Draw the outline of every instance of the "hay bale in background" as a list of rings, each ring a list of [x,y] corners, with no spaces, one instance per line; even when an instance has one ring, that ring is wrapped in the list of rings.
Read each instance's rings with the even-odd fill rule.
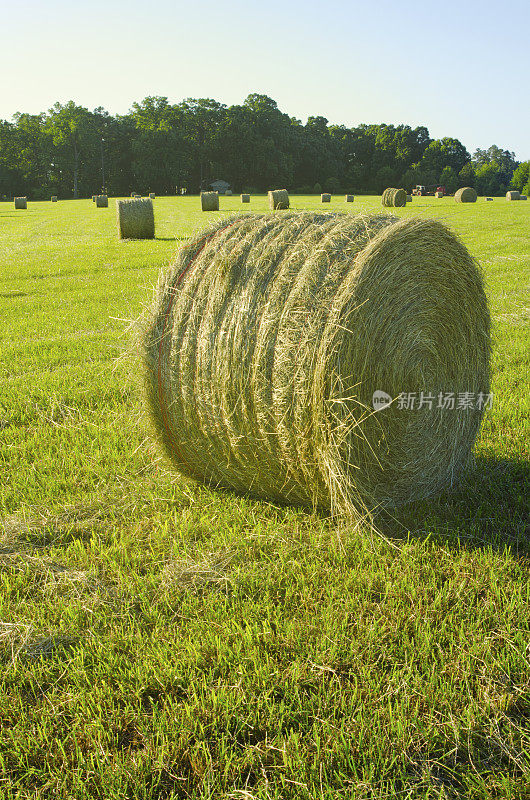
[[[240,198],[242,203],[250,203],[250,194],[241,194]]]
[[[382,195],[382,205],[386,207],[404,207],[406,204],[406,198],[407,196],[405,190],[394,188],[386,188]]]
[[[506,192],[506,199],[510,201],[513,201],[520,200],[520,192],[516,190],[510,190]]]
[[[412,195],[407,195],[406,197],[406,201],[407,203],[412,202]]]
[[[324,203],[330,203],[331,201],[331,194],[327,193],[322,193],[321,196],[321,202]]]
[[[15,209],[27,209],[27,197],[15,197],[14,200],[14,205]]]
[[[106,195],[97,195],[96,198],[96,207],[99,208],[107,208],[108,206],[108,196]]]
[[[116,202],[118,233],[120,239],[153,239],[155,234],[155,227],[153,205],[152,200],[147,198],[133,198],[128,200],[119,200]]]
[[[149,199],[153,200],[154,199],[156,198],[156,194],[154,192],[150,192],[149,195]]]
[[[51,196],[51,202],[56,202],[58,201],[58,197],[56,196]]]
[[[269,206],[271,210],[284,210],[289,209],[290,202],[288,193],[286,189],[279,189],[275,190],[268,191]]]
[[[218,192],[214,191],[210,192],[201,192],[201,205],[202,211],[215,211],[219,210],[219,197]]]
[[[281,215],[240,215],[222,219],[184,245],[167,273],[161,277],[142,340],[148,404],[161,443],[179,471],[206,484],[247,492],[267,499],[350,513],[377,505],[390,506],[427,497],[451,485],[467,461],[481,421],[484,407],[463,411],[438,408],[438,394],[489,392],[490,321],[481,275],[463,244],[442,223],[427,219],[307,212]],[[420,409],[399,408],[398,396],[423,393],[431,399]],[[368,413],[376,391],[388,393],[395,402],[377,413]]]
[[[436,199],[437,198],[443,198],[444,196],[444,192],[438,191],[436,191],[434,195]]]
[[[493,201],[493,198],[491,197],[486,197],[485,200],[488,201]]]
[[[96,195],[93,195],[92,198],[92,202],[95,202],[96,200]]]
[[[526,201],[527,200],[527,196],[525,195],[520,195],[519,200],[524,201]]]
[[[345,202],[349,203],[350,202],[354,202],[354,195],[347,194],[345,197]]]
[[[475,189],[471,187],[463,187],[458,189],[454,196],[456,202],[466,203],[475,202],[477,201],[477,193]]]

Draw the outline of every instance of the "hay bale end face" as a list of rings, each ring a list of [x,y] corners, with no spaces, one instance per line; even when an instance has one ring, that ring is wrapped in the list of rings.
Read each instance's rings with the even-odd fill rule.
[[[27,209],[27,197],[15,197],[14,200],[14,205],[15,209]]]
[[[219,197],[218,192],[214,191],[210,192],[201,192],[201,205],[202,211],[215,211],[219,210]]]
[[[147,198],[133,198],[128,200],[118,200],[116,204],[118,232],[120,239],[153,239],[155,234],[155,227],[153,205],[152,200]]]
[[[406,204],[406,198],[407,196],[405,190],[394,188],[386,188],[382,195],[382,205],[386,207],[404,207]]]
[[[323,193],[322,195],[321,193],[321,202],[324,203],[330,203],[331,201],[331,194],[327,193]]]
[[[56,202],[58,201],[58,197],[56,196],[51,196],[51,202]]]
[[[471,187],[463,187],[458,189],[454,196],[456,202],[466,203],[477,202],[477,193],[475,189]]]
[[[240,198],[242,203],[250,203],[250,194],[241,194]]]
[[[350,202],[354,202],[354,195],[347,194],[345,197],[345,202],[349,203]]]
[[[149,198],[152,200],[156,198],[156,194],[154,192],[150,192],[149,194]]]
[[[271,210],[285,210],[289,209],[290,202],[288,193],[286,189],[280,189],[276,190],[268,191],[269,206]]]
[[[108,196],[106,195],[97,195],[96,198],[96,207],[99,208],[107,208],[108,206]]]
[[[515,190],[508,190],[506,194],[506,199],[510,201],[513,201],[520,200],[520,192]]]
[[[481,422],[484,405],[463,411],[441,405],[437,398],[468,391],[473,398],[489,393],[490,321],[481,275],[464,245],[440,222],[423,218],[398,218],[393,216],[290,212],[279,215],[240,215],[222,219],[182,246],[168,272],[162,276],[141,339],[148,403],[156,432],[174,466],[182,473],[208,485],[222,487],[268,499],[349,514],[379,505],[389,507],[430,496],[452,485],[468,459]],[[369,415],[382,391],[395,401]],[[412,408],[399,403],[401,397],[416,398]],[[418,407],[420,392],[428,400]]]

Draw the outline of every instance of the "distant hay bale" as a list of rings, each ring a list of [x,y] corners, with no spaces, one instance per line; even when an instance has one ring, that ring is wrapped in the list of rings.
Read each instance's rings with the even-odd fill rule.
[[[354,202],[354,195],[348,194],[345,197],[345,202],[349,203],[350,202]]]
[[[493,198],[491,197],[486,197],[485,200],[488,201],[493,201]]]
[[[331,194],[327,193],[322,193],[321,196],[321,202],[324,203],[330,203],[331,201]]]
[[[95,202],[96,200],[96,195],[93,195],[92,198],[92,202]]]
[[[250,203],[250,194],[241,194],[240,198],[242,203]]]
[[[290,202],[288,192],[286,189],[279,189],[275,190],[268,191],[269,206],[271,210],[285,210],[289,209]]]
[[[97,195],[96,198],[96,207],[99,208],[107,208],[108,206],[108,196],[106,195]]]
[[[510,190],[506,192],[506,199],[510,201],[513,201],[520,200],[520,192],[515,190]]]
[[[477,193],[475,189],[471,187],[463,187],[458,189],[454,196],[456,202],[466,203],[477,202]]]
[[[149,195],[149,199],[153,200],[154,199],[156,198],[156,194],[154,192],[150,192]]]
[[[384,190],[382,197],[382,205],[386,207],[404,207],[407,201],[406,200],[407,195],[404,189],[388,188]]]
[[[143,326],[142,345],[148,406],[159,439],[177,470],[212,487],[222,487],[267,499],[350,514],[380,505],[389,507],[430,496],[454,484],[470,453],[482,419],[484,402],[462,411],[453,400],[464,393],[475,403],[489,393],[490,321],[481,275],[475,262],[459,239],[438,221],[422,218],[399,219],[395,216],[289,212],[281,215],[241,215],[224,218],[183,245],[167,273],[161,276],[150,313]],[[394,401],[385,407],[376,404],[383,395]]]
[[[520,195],[520,196],[519,200],[524,201],[528,200],[526,195]]]
[[[217,191],[212,191],[208,192],[201,192],[201,205],[202,211],[215,211],[219,210],[219,196]]]
[[[436,191],[434,195],[436,199],[437,198],[443,198],[444,196],[444,192],[438,191]]]
[[[27,197],[15,197],[14,200],[14,205],[15,209],[27,209]]]
[[[58,201],[58,197],[56,196],[51,196],[51,202],[56,202]]]
[[[153,205],[152,200],[147,198],[133,198],[128,200],[120,200],[116,201],[118,233],[120,239],[153,239],[155,234],[155,227]]]
[[[407,195],[406,197],[406,201],[407,203],[412,202],[412,195]]]

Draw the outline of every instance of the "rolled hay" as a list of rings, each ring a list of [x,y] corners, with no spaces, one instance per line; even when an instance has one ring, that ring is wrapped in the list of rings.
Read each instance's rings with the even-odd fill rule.
[[[324,203],[330,203],[331,201],[331,194],[327,193],[322,193],[321,196],[321,202]]]
[[[349,195],[348,193],[345,197],[345,202],[354,202],[354,195]]]
[[[436,199],[437,198],[442,198],[444,197],[444,193],[442,192],[436,191],[434,195]]]
[[[407,195],[406,197],[406,201],[407,203],[412,202],[412,195]]]
[[[58,197],[56,196],[51,196],[51,202],[56,202],[58,201]]]
[[[405,190],[394,188],[386,188],[382,195],[382,205],[386,207],[402,207],[406,205],[406,198],[407,196]]]
[[[96,198],[96,207],[99,208],[107,208],[108,206],[108,196],[106,195],[97,195]]]
[[[456,202],[466,203],[473,202],[477,202],[477,193],[475,189],[471,187],[462,187],[455,192],[454,198]]]
[[[168,272],[161,276],[152,308],[144,322],[141,344],[148,407],[159,440],[177,470],[202,483],[264,498],[350,515],[380,505],[390,507],[429,496],[453,485],[470,455],[484,408],[445,409],[438,399],[489,393],[490,319],[480,271],[463,244],[441,223],[428,219],[307,212],[282,215],[240,215],[222,219],[181,248]],[[374,413],[374,393],[386,392],[395,401]],[[400,397],[421,399],[421,408],[404,408]]]
[[[92,198],[92,202],[95,202],[96,200],[96,195],[93,195]]]
[[[126,200],[119,200],[116,202],[118,233],[120,239],[153,239],[155,234],[155,226],[153,206],[152,200],[147,198],[133,198]]]
[[[14,205],[15,209],[27,209],[27,197],[15,197],[14,200]]]
[[[271,210],[285,210],[289,209],[290,202],[288,192],[286,189],[276,189],[268,192],[269,206]]]
[[[219,210],[219,197],[218,192],[214,191],[210,192],[201,192],[201,203],[202,211],[215,211]]]
[[[524,201],[528,200],[526,195],[520,195],[520,196],[519,200]]]
[[[506,199],[510,201],[513,201],[520,200],[520,192],[515,190],[510,190],[506,192]]]
[[[150,192],[149,195],[149,199],[153,200],[154,199],[156,198],[156,194],[154,192]]]
[[[250,203],[250,194],[241,194],[240,199],[241,199],[241,203]]]

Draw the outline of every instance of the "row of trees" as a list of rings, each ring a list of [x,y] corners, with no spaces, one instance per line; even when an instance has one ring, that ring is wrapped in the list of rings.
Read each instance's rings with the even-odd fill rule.
[[[402,186],[408,190],[417,184],[444,184],[449,192],[465,185],[475,186],[480,194],[501,194],[523,175],[514,154],[494,146],[471,156],[458,138],[431,139],[426,126],[360,125],[353,128],[329,124],[323,116],[309,117],[306,124],[280,111],[275,101],[264,95],[250,94],[242,104],[228,107],[211,99],[188,99],[173,105],[164,97],[149,97],[134,105],[127,115],[113,117],[101,107],[91,111],[70,101],[37,115],[17,113],[12,122],[0,120],[0,196],[26,195],[36,199],[56,194],[63,198],[89,196],[103,189],[114,195],[151,191],[161,194],[174,193],[178,186],[194,193],[217,177],[229,181],[235,190],[261,191],[280,186],[308,193],[315,191],[380,193],[386,186]]]

